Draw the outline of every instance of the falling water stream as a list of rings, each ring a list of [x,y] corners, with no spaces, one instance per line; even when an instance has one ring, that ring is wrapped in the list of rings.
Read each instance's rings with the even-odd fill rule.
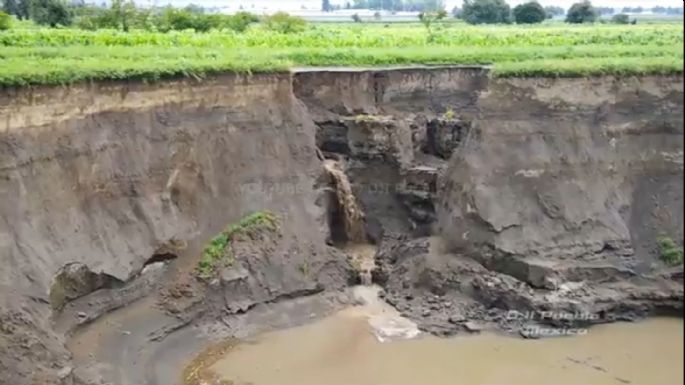
[[[347,176],[341,166],[339,162],[332,160],[326,160],[324,163],[324,168],[333,181],[335,191],[338,205],[342,212],[342,217],[344,224],[346,238],[348,243],[360,243],[362,244],[366,242],[366,237],[364,223],[364,214],[361,208],[358,204]]]

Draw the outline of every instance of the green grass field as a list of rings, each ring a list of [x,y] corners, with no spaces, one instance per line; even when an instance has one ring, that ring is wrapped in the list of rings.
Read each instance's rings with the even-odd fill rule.
[[[202,77],[208,74],[227,71],[252,72],[283,70],[296,66],[370,66],[422,64],[492,64],[494,76],[583,76],[607,74],[670,74],[683,72],[683,25],[670,23],[641,25],[568,25],[559,23],[535,26],[472,26],[456,23],[447,23],[436,26],[430,39],[424,27],[418,23],[384,24],[326,24],[309,24],[304,32],[284,34],[266,30],[259,25],[253,25],[247,32],[219,31],[197,33],[190,31],[162,33],[141,31],[123,32],[108,30],[88,31],[72,29],[22,28],[0,32],[0,85],[59,84],[95,79],[112,79],[133,78],[156,79],[169,76],[187,76]]]

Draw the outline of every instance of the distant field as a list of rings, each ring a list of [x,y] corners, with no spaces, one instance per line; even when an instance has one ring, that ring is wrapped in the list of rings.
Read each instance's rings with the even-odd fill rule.
[[[389,24],[326,24],[310,24],[304,32],[285,34],[268,31],[257,25],[242,33],[223,31],[196,33],[191,31],[160,33],[142,31],[122,32],[109,30],[89,31],[73,29],[48,29],[40,28],[14,29],[0,33],[0,85],[55,84],[94,79],[147,78],[153,79],[168,76],[203,76],[210,73],[228,71],[266,71],[281,70],[296,66],[348,66],[418,64],[492,64],[495,76],[581,76],[605,74],[667,74],[683,72],[683,25],[672,23],[627,25],[621,26],[605,24],[572,26],[560,23],[537,26],[470,26],[458,23],[448,23],[434,27],[432,39],[419,23]]]
[[[631,17],[636,19],[640,24],[664,24],[668,23],[677,24],[682,24],[684,20],[683,15],[668,15],[646,14],[637,14],[635,15],[631,15]]]

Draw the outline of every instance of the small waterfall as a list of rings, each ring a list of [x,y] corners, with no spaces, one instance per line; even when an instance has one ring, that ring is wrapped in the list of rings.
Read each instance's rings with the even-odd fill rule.
[[[373,284],[372,276],[372,272],[368,269],[363,269],[360,273],[361,284],[365,286],[369,286]]]
[[[354,195],[348,178],[339,162],[332,160],[324,160],[324,168],[333,181],[339,214],[339,218],[344,228],[344,233],[346,244],[345,248],[359,274],[361,284],[367,286],[372,285],[372,273],[375,267],[375,247],[367,244],[364,219],[365,221],[365,216]]]
[[[338,162],[331,160],[324,160],[324,168],[333,180],[338,204],[342,212],[342,219],[344,223],[345,234],[348,242],[355,243],[366,243],[366,238],[364,224],[364,213],[357,203],[347,176],[341,168]]]
[[[353,244],[351,245],[347,245],[344,249],[347,254],[351,257],[351,261],[359,275],[361,285],[366,286],[373,286],[373,272],[376,268],[375,259],[376,248],[374,245],[366,244]]]

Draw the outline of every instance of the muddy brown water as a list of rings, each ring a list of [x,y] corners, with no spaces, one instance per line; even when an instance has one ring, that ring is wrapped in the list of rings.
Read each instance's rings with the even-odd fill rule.
[[[601,385],[620,384],[643,385],[677,385],[683,383],[683,319],[655,318],[636,323],[623,323],[595,326],[582,336],[535,340],[527,340],[494,334],[485,334],[444,339],[428,336],[412,339],[381,343],[372,332],[367,311],[357,306],[320,321],[305,326],[264,334],[253,343],[236,346],[213,365],[212,370],[233,385],[457,385]]]

